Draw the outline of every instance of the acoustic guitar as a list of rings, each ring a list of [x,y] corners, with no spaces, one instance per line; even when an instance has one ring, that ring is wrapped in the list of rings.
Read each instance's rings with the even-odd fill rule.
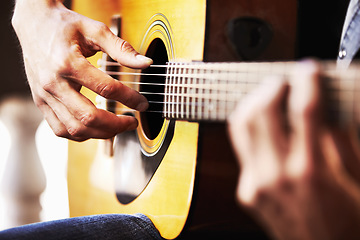
[[[291,63],[285,62],[271,63],[245,63],[251,61],[292,60],[295,52],[297,4],[295,0],[155,0],[144,1],[132,0],[73,0],[72,8],[79,13],[107,24],[138,51],[154,59],[154,65],[144,71],[125,69],[104,55],[98,54],[88,60],[115,78],[145,95],[151,104],[147,112],[141,113],[133,111],[118,103],[102,99],[86,89],[82,90],[85,95],[102,107],[117,114],[134,115],[140,122],[136,131],[126,132],[108,140],[91,140],[81,143],[69,142],[68,181],[70,211],[71,217],[84,215],[108,213],[143,213],[151,219],[164,238],[172,239],[190,232],[232,234],[243,234],[240,236],[263,236],[260,229],[236,202],[235,192],[239,170],[228,140],[224,122],[238,101],[267,75],[286,73]]]

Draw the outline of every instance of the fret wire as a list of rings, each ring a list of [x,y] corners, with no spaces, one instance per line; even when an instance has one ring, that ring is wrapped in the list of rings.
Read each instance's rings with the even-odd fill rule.
[[[196,110],[194,106],[196,105],[194,105],[195,101],[195,98],[193,97],[191,97],[191,100],[193,104],[191,108],[191,119],[195,119],[195,112]],[[194,90],[194,88],[191,88],[191,90],[190,94],[193,95],[194,93],[194,91],[196,96],[196,92]],[[196,82],[196,79],[195,78],[191,78],[191,82],[193,85],[195,80]],[[190,69],[192,74],[193,72],[194,74],[195,69]]]
[[[208,106],[209,99],[207,99],[200,97],[202,103],[205,103],[200,106],[202,106],[200,111],[197,112],[201,113],[199,115],[200,119],[208,119],[207,109],[204,107]],[[200,75],[199,80],[200,84],[204,84],[205,82],[205,78],[203,77],[205,74],[205,70],[203,69],[199,69],[199,73]],[[205,89],[203,88],[204,89],[200,89],[200,96],[206,95],[207,93]]]
[[[213,105],[211,106],[212,110],[211,112],[211,116],[213,119],[217,119],[219,114],[219,108],[221,112],[222,111],[225,109],[221,109],[219,106],[217,99],[220,94],[220,90],[218,88],[213,89],[215,90],[210,90],[215,97],[214,102],[213,100]],[[219,84],[217,80],[215,80],[213,84],[215,84],[217,88]],[[211,70],[211,73],[214,75],[216,75],[219,74],[214,72],[216,71],[212,70]],[[226,99],[225,100],[226,102]]]
[[[181,118],[184,118],[184,106],[185,96],[183,95],[181,98],[180,114]],[[182,87],[180,87],[181,89],[180,93],[183,94],[184,94],[184,92],[185,88],[183,86],[184,78],[182,77],[180,77],[180,81],[179,82]],[[184,69],[182,68],[181,67],[181,71],[180,75],[182,75],[184,73]]]
[[[181,102],[181,99],[182,95],[180,89],[181,88],[180,85],[180,80],[181,76],[180,71],[181,71],[180,64],[182,63],[178,63],[176,64],[177,66],[177,78],[176,78],[177,80],[175,84],[177,85],[177,90],[176,92],[180,94],[177,97],[177,102]],[[180,104],[178,104],[176,105],[175,106],[177,118],[180,118]]]
[[[165,100],[164,110],[166,110],[163,112],[167,112],[169,108],[167,101],[168,102],[170,102],[169,97],[170,90],[169,87],[169,76],[170,75],[166,76],[165,87],[166,91],[164,100]],[[171,67],[169,64],[167,67],[167,72],[171,71]]]
[[[167,89],[168,87],[168,98],[167,100],[169,101],[165,104],[167,105],[167,109],[164,114],[166,116],[167,116],[166,114],[167,112],[171,112],[171,103],[170,105],[171,101],[172,103],[170,94],[171,92],[171,78],[172,78],[171,74],[167,74],[169,75],[168,78]],[[171,69],[173,68],[172,64],[169,64],[168,67],[169,67],[167,73],[172,73],[173,70]],[[170,117],[169,115],[168,117]]]
[[[175,63],[173,63],[172,66],[172,71],[169,73],[173,76],[171,76],[170,87],[171,90],[169,94],[170,94],[170,99],[173,103],[175,100],[175,94],[173,94],[174,92],[174,84],[175,72],[176,68],[175,67]],[[172,118],[176,117],[174,115],[174,106],[175,106],[174,104],[170,104],[170,110],[171,116]]]
[[[176,93],[175,88],[176,73],[177,69],[176,67],[176,63],[173,63],[173,69],[171,74],[172,76],[172,81],[170,82],[171,88],[172,89],[170,95],[171,96],[173,97],[171,98],[173,102],[177,101],[176,96],[179,93]],[[175,118],[175,104],[171,104],[171,117],[174,118]]]
[[[166,103],[167,107],[167,109],[164,114],[171,111],[171,110],[170,106],[171,107],[169,103],[172,102],[171,99],[170,92],[171,94],[171,84],[170,86],[171,80],[171,76],[172,78],[171,74],[168,74],[168,78],[167,89],[168,87],[167,97],[168,103]],[[167,67],[169,67],[167,72],[170,73],[172,72],[172,67],[173,69],[172,65],[168,64],[170,65]],[[168,117],[170,117],[169,115]]]
[[[178,69],[176,65],[178,64],[176,63],[174,63],[173,74],[173,79],[171,85],[172,83],[172,93],[176,93],[173,96],[173,100],[177,102],[177,96],[180,94],[176,92],[176,88],[175,83],[176,85],[176,79],[178,74],[177,73]],[[172,104],[172,109],[171,107],[172,113],[172,117],[175,118],[176,116],[176,106],[178,105]]]
[[[174,62],[173,64],[172,62],[173,69],[171,73],[172,75],[172,81],[170,83],[172,91],[170,92],[170,96],[172,96],[172,98],[171,98],[173,102],[175,102],[177,101],[176,96],[178,93],[175,92],[175,88],[174,83],[175,85],[176,72],[177,68],[176,67],[176,62]],[[177,106],[174,103],[172,104],[171,105],[170,111],[172,118],[175,118],[175,106]]]
[[[229,113],[225,111],[225,109],[229,109],[227,108],[231,107],[230,103],[233,98],[233,96],[231,94],[225,94],[226,100],[225,105],[224,103],[224,111],[223,115],[228,115]],[[230,77],[228,78],[233,79],[239,79],[239,74],[235,73],[232,73],[228,72],[228,73]],[[235,89],[230,86],[226,86],[226,93],[230,90],[228,89]],[[246,75],[245,79],[244,83],[245,81],[245,87],[247,84],[247,75]],[[241,94],[240,95],[241,97]]]
[[[209,99],[205,101],[208,103],[205,119],[212,115],[213,110],[214,106],[214,102],[213,99]],[[212,89],[205,89],[205,95],[207,94],[214,95]],[[214,85],[214,80],[207,80],[204,78],[203,82],[210,82],[210,84]],[[212,76],[213,74],[212,69],[210,69],[206,71],[209,71]]]
[[[196,97],[197,101],[201,100],[200,101],[201,104],[197,105],[197,110],[195,114],[197,114],[197,119],[203,119],[204,108],[202,107],[204,106],[203,102],[205,101],[203,96],[205,96],[204,91],[204,89],[198,89],[200,88],[196,89],[197,93],[199,97]],[[204,69],[200,68],[196,70],[196,71],[199,76],[197,79],[198,84],[203,84],[202,82],[203,78],[202,76]],[[201,106],[200,108],[198,107]]]
[[[184,69],[182,68],[180,68],[179,73],[180,71],[179,84],[180,84],[179,89],[180,94],[182,94],[182,96],[180,96],[180,102],[182,103],[179,107],[179,114],[181,118],[184,118],[184,111],[183,107],[184,99],[185,96],[183,95],[184,93],[184,88],[182,84],[183,84],[183,74]],[[181,62],[180,65],[183,65]]]
[[[174,98],[178,99],[175,101],[179,102],[181,95],[180,90],[178,89],[180,89],[179,85],[180,71],[179,67],[177,67],[176,72],[175,83],[176,87],[175,85],[175,91],[173,92],[178,93],[180,93]],[[176,110],[174,111],[176,112],[175,115],[177,119],[179,116],[179,105],[174,105]],[[178,66],[180,63],[175,64]]]
[[[182,112],[183,110],[183,116],[184,118],[188,118],[188,110],[186,106],[186,105],[188,101],[188,97],[184,96],[183,101]],[[184,77],[182,79],[183,82],[181,83],[184,84],[183,90],[183,94],[187,94],[188,92],[188,88],[186,87],[185,86],[190,83],[188,83],[188,78]],[[187,74],[187,69],[184,69],[183,67],[183,74]]]
[[[190,118],[190,106],[189,108],[190,101],[190,97],[186,97],[186,101],[187,105],[186,110],[186,114],[187,118]],[[186,82],[188,85],[189,81],[189,78],[186,78]],[[189,91],[189,88],[185,88],[186,90],[186,95]],[[184,70],[186,71],[187,74],[189,71],[189,69]]]
[[[225,97],[225,101],[216,101],[220,103],[219,106],[219,107],[221,111],[221,112],[222,113],[218,114],[217,119],[219,119],[221,115],[225,115],[227,114],[225,110],[227,106],[228,97],[230,97],[226,94],[224,95]],[[231,74],[227,71],[226,73],[229,79],[231,79]],[[225,91],[227,92],[229,87],[227,86],[225,86]],[[218,94],[217,96],[221,95],[219,94],[220,90],[218,90]],[[219,84],[219,79],[217,82],[218,86]],[[217,70],[217,75],[219,75],[219,73]]]
[[[172,74],[172,76],[170,81],[171,91],[169,92],[173,93],[174,91],[174,83],[175,73],[176,67],[175,69],[175,64],[174,64],[171,72]],[[174,105],[172,104],[170,105],[171,117],[173,118],[175,117],[174,110]],[[170,94],[171,98],[170,99],[171,101],[175,101],[175,95],[177,94]]]

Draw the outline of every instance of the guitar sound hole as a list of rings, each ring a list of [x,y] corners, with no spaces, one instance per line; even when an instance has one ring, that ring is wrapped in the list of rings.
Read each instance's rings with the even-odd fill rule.
[[[165,78],[166,68],[164,67],[150,67],[142,72],[145,74],[151,74],[149,75],[143,75],[140,80],[142,84],[140,90],[149,102],[149,107],[147,111],[140,114],[140,118],[143,129],[146,137],[152,140],[156,138],[161,130],[163,123],[163,114],[162,114],[164,103]],[[165,65],[168,60],[166,48],[164,44],[161,39],[154,39],[150,45],[145,55],[152,58],[154,62],[153,65]]]

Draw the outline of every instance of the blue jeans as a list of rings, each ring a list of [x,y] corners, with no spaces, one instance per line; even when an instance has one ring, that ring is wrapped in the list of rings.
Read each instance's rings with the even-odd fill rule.
[[[77,240],[81,239],[94,240],[131,239],[138,240],[163,239],[149,218],[141,214],[130,215],[120,214],[107,214],[103,215],[97,215],[71,218],[46,222],[43,222],[31,224],[0,231],[0,239],[3,240],[17,239],[26,240],[65,240]]]

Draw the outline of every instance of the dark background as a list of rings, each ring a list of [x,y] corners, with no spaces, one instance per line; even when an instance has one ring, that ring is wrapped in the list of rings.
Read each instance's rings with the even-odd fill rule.
[[[337,57],[343,22],[344,22],[347,8],[350,0],[298,0],[299,9],[298,22],[298,57],[301,58],[311,56],[317,57],[323,59],[333,59]]]
[[[15,2],[15,0],[0,0],[0,32],[1,30],[0,39],[0,52],[3,54],[0,58],[0,74],[1,72],[0,81],[1,84],[0,89],[0,101],[4,98],[15,94],[20,95],[29,95],[30,93],[29,86],[28,86],[24,69],[20,46],[14,31],[13,30],[11,24],[11,19]],[[66,5],[71,1],[65,1]]]
[[[299,12],[299,19],[297,29],[298,29],[297,58],[302,58],[311,56],[321,59],[335,59],[337,55],[342,26],[349,0],[298,0]],[[11,18],[14,2],[16,0],[0,0],[0,17],[1,41],[0,43],[2,56],[0,61],[1,71],[1,76],[0,99],[9,95],[18,94],[29,94],[29,88],[26,79],[22,62],[21,51],[17,39],[11,26]]]
[[[1,33],[0,44],[2,56],[0,58],[1,75],[0,78],[1,85],[0,90],[0,99],[9,95],[16,94],[29,94],[29,89],[26,81],[21,55],[21,51],[15,34],[11,26],[11,18],[13,10],[13,7],[15,0],[2,0],[0,3],[0,27]]]

